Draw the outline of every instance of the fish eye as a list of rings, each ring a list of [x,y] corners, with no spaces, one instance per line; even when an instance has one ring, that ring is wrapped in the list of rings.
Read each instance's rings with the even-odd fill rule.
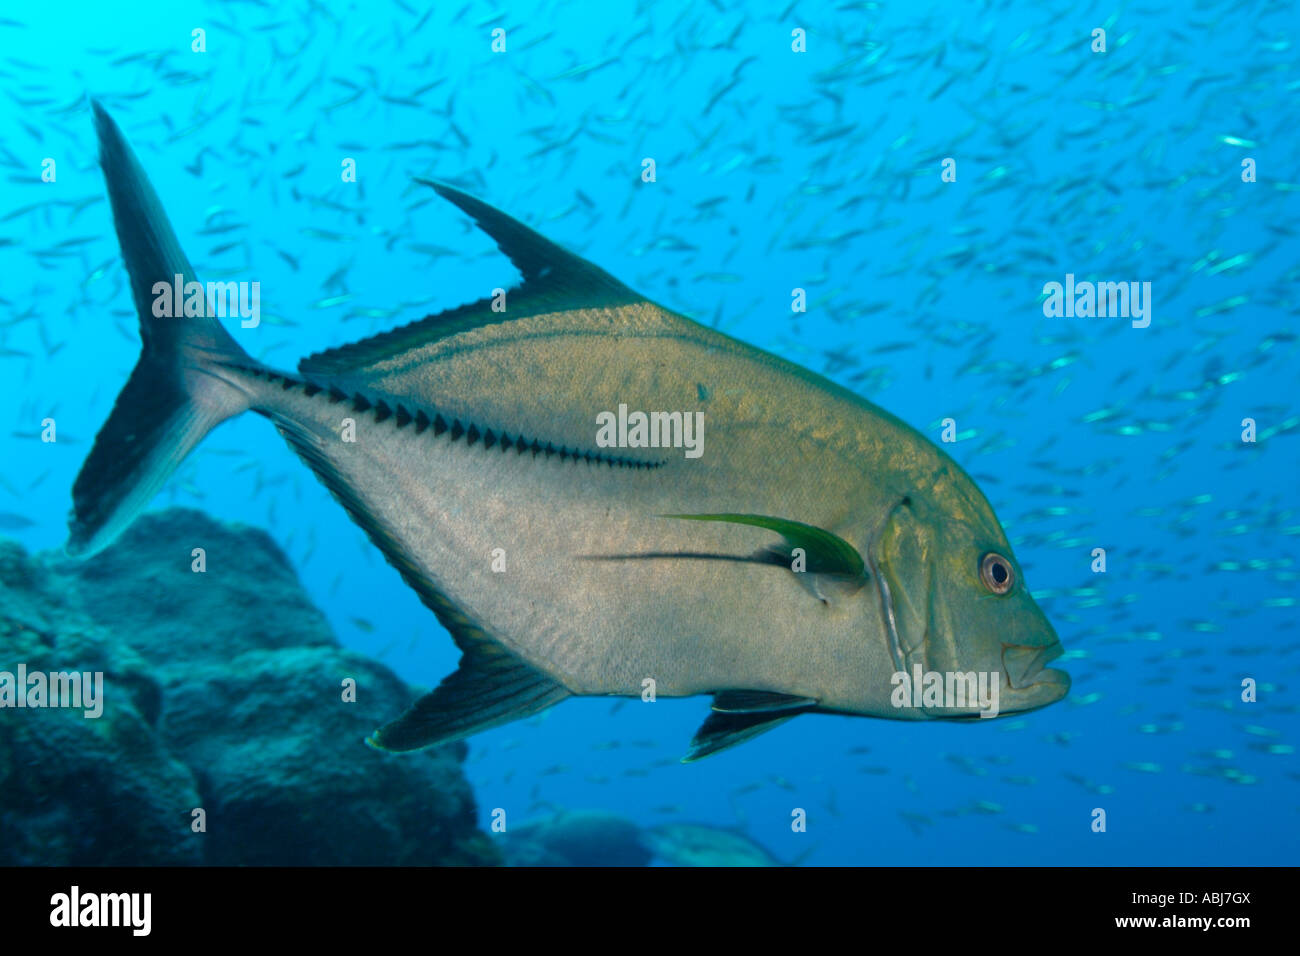
[[[981,560],[980,569],[981,580],[991,592],[1002,596],[1007,593],[1013,588],[1015,581],[1014,572],[1009,560],[996,553],[986,553]]]

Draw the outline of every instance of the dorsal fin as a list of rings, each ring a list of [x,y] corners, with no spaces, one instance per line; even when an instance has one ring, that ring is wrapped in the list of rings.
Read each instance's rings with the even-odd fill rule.
[[[321,352],[301,360],[299,370],[306,375],[328,375],[355,372],[409,349],[475,328],[551,312],[596,308],[610,308],[641,301],[645,299],[592,263],[562,248],[522,223],[479,200],[445,183],[418,179],[469,215],[483,232],[490,236],[523,276],[523,283],[507,292],[505,313],[493,311],[491,298],[484,298],[425,318],[356,343]]]
[[[442,197],[458,207],[473,219],[480,229],[493,239],[502,253],[506,255],[522,275],[526,285],[546,280],[548,284],[585,289],[594,286],[603,286],[631,293],[622,283],[597,266],[566,250],[520,222],[449,184],[417,178],[417,182],[430,186]]]

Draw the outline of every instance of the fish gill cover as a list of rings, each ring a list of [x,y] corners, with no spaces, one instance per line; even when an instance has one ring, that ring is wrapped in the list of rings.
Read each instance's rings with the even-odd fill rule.
[[[171,413],[212,353],[192,348],[136,407],[116,399],[140,357],[141,333],[123,254],[189,264],[200,280],[239,283],[241,309],[221,321],[242,354],[222,379],[278,424],[345,503],[359,480],[311,449],[308,403],[337,401],[365,435],[425,433],[430,474],[442,449],[517,443],[486,478],[458,482],[442,528],[520,530],[501,556],[503,580],[548,581],[516,546],[536,527],[560,534],[561,498],[497,479],[540,455],[662,491],[644,522],[580,525],[591,580],[615,580],[643,616],[638,640],[701,656],[711,629],[661,628],[683,606],[705,621],[782,621],[780,654],[820,661],[834,629],[824,622],[868,601],[899,656],[912,636],[1010,645],[1004,688],[1040,680],[1057,635],[1069,696],[993,720],[868,720],[815,712],[820,700],[792,686],[714,687],[715,699],[581,698],[467,738],[465,768],[484,832],[548,835],[512,860],[587,860],[592,840],[619,851],[603,862],[1294,864],[1297,854],[1296,702],[1300,443],[1297,238],[1300,187],[1294,11],[1288,3],[1008,4],[504,4],[306,3],[59,4],[1,16],[0,384],[9,421],[0,433],[0,530],[33,553],[64,546],[79,473],[113,407]],[[366,484],[350,517],[266,422],[251,414],[219,424],[150,499],[265,529],[357,664],[316,657],[321,692],[363,710],[338,719],[338,748],[364,762],[430,759],[374,754],[361,738],[405,710],[408,685],[436,687],[465,656],[486,655],[519,620],[464,584],[499,557],[475,550],[421,578],[415,546],[374,503],[403,504]],[[72,572],[60,555],[5,551],[6,611],[0,670],[77,668],[82,645],[123,683],[119,727],[140,728],[130,762],[85,758],[122,787],[164,778],[152,799],[189,803],[213,770],[303,747],[267,707],[263,740],[195,739],[184,691],[204,675],[141,673],[140,649],[112,630],[90,639],[68,575],[117,575],[126,594],[165,580],[120,549],[139,546],[140,525]],[[619,367],[619,349],[673,312],[698,322],[717,365],[674,343],[629,367],[684,386],[667,401],[629,374],[627,394],[590,384]],[[126,161],[101,166],[91,96],[131,146],[184,253],[170,257]],[[568,308],[591,351],[509,352],[498,337]],[[524,649],[571,683],[512,674],[544,705],[574,690],[595,658],[587,642],[577,651]],[[84,848],[77,861],[206,857],[152,830],[158,806],[137,805],[138,850]],[[663,561],[608,551],[649,526],[695,569],[653,592]],[[225,530],[189,519],[176,567],[198,579]],[[12,755],[48,712],[4,709],[0,778],[20,772]],[[274,630],[265,601],[228,602],[219,634]],[[130,469],[124,438],[153,435],[133,418],[102,447],[100,478]],[[831,387],[779,363],[724,367],[730,353],[718,333],[830,379]],[[257,685],[257,669],[190,646],[223,686]],[[676,442],[637,445],[637,414],[680,415]],[[323,357],[319,354],[476,301],[444,323]],[[452,760],[428,776],[459,820],[469,805]],[[717,741],[745,743],[686,766],[680,759],[708,716]],[[148,639],[157,650],[170,614],[203,613],[177,588]],[[301,688],[312,669],[269,656],[257,665]],[[495,858],[464,833],[443,861]],[[25,827],[14,789],[0,789],[0,819]],[[436,710],[415,741],[463,730]],[[355,780],[337,793],[366,809],[375,797]],[[39,636],[74,633],[66,661]],[[743,443],[758,407],[769,444]],[[763,581],[763,590],[716,592],[727,580]],[[339,682],[368,670],[354,705]],[[321,845],[349,838],[323,815]],[[205,859],[253,862],[237,844]],[[587,333],[609,314],[614,344]],[[840,428],[865,415],[851,451]],[[494,357],[457,366],[470,345]],[[406,825],[396,800],[386,837]],[[159,324],[145,358],[165,353]],[[481,491],[484,517],[462,509]]]

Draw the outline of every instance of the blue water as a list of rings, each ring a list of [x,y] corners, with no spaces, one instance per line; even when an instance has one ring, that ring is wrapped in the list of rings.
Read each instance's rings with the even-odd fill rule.
[[[563,807],[610,809],[645,825],[678,820],[741,828],[779,858],[817,864],[1295,864],[1300,839],[1297,709],[1300,430],[1297,263],[1300,204],[1297,15],[1291,3],[811,4],[439,4],[410,3],[178,3],[13,5],[0,28],[0,163],[0,317],[0,511],[35,523],[8,533],[34,549],[61,545],[74,475],[138,353],[136,326],[106,202],[75,203],[104,195],[85,94],[101,98],[139,154],[200,277],[260,280],[263,324],[231,331],[252,354],[276,367],[509,286],[516,276],[491,243],[411,177],[449,179],[591,259],[655,301],[832,377],[939,440],[941,420],[954,418],[960,441],[945,446],[987,493],[1065,646],[1074,689],[1064,702],[1027,715],[950,726],[809,715],[700,764],[678,764],[708,702],[572,700],[539,717],[473,737],[467,767],[485,825],[496,807],[518,822]],[[345,644],[378,657],[416,684],[435,685],[459,657],[444,631],[262,418],[223,424],[157,498],[270,529]],[[1039,293],[1064,277],[1152,283],[1151,320],[1045,317]],[[57,419],[58,443],[33,438],[47,415]],[[343,157],[356,158],[359,183],[339,182]],[[808,312],[791,313],[793,288],[807,289]],[[793,28],[807,29],[807,53],[791,51]],[[1095,27],[1107,29],[1107,53],[1089,49]],[[943,158],[957,160],[957,182],[940,181]],[[56,160],[56,182],[38,182],[44,158]],[[193,28],[206,28],[206,53],[191,52]],[[1093,548],[1107,550],[1107,572],[1091,571]],[[643,159],[655,159],[657,182],[641,181]],[[1258,701],[1242,702],[1243,679],[1257,682]],[[491,52],[496,27],[506,30],[506,53]],[[1244,418],[1257,422],[1257,441],[1242,442]],[[797,808],[807,811],[807,832],[790,828]],[[1106,833],[1092,831],[1094,809],[1106,811]]]

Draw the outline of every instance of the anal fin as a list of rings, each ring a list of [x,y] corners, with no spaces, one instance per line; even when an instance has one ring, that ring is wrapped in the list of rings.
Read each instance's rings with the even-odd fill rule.
[[[495,726],[526,717],[552,706],[571,695],[567,689],[499,645],[484,642],[471,647],[462,657],[459,668],[430,693],[421,698],[401,716],[373,733],[366,742],[379,749],[398,752],[414,750],[463,738]]]

